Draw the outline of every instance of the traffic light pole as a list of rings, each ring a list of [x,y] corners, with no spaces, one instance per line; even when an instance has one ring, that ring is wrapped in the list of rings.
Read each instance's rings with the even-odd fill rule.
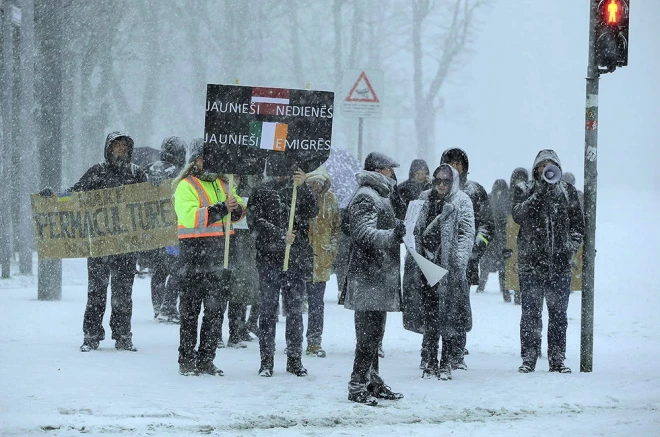
[[[596,62],[596,31],[599,15],[597,4],[597,0],[592,0],[590,15],[588,69],[586,83],[585,143],[584,166],[584,201],[585,233],[583,243],[583,268],[581,312],[581,329],[580,372],[591,372],[593,368],[594,295],[595,247],[597,183],[598,100],[600,71]]]

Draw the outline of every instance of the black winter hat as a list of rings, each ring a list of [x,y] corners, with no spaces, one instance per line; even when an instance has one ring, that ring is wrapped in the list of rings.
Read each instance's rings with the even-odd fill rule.
[[[160,160],[171,163],[178,167],[182,167],[185,163],[186,149],[186,144],[182,139],[176,136],[172,136],[163,140],[161,147]]]
[[[364,164],[364,170],[369,171],[374,171],[378,169],[382,169],[399,167],[399,163],[398,163],[388,156],[384,154],[377,152],[372,152],[367,155]]]
[[[190,153],[188,159],[188,164],[193,162],[204,154],[204,140],[201,138],[192,138],[190,145]]]
[[[469,169],[469,162],[468,157],[465,151],[459,148],[451,148],[444,151],[441,157],[441,164],[454,162],[458,162],[462,163],[463,167],[463,174],[467,174]]]
[[[429,174],[429,168],[427,163],[422,159],[416,159],[412,161],[409,171],[409,177],[410,179],[414,178],[415,173],[419,170],[425,170],[427,174],[428,172]]]

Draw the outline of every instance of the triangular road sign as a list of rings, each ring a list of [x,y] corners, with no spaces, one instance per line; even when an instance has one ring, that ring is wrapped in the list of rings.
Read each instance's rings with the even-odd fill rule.
[[[371,84],[364,71],[360,75],[355,83],[351,89],[345,101],[350,102],[359,102],[378,103],[379,100]]]

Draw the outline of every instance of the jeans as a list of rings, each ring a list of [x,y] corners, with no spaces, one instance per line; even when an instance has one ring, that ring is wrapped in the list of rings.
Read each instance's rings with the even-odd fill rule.
[[[303,324],[302,319],[302,304],[306,283],[303,274],[294,268],[290,268],[288,272],[283,272],[280,264],[261,263],[257,265],[260,287],[259,339],[261,358],[274,357],[277,314],[280,290],[282,294],[284,308],[286,312],[286,327],[285,333],[287,353],[290,357],[300,357],[302,353]]]
[[[111,309],[110,326],[113,339],[131,338],[132,298],[132,288],[135,274],[136,258],[135,254],[123,254],[104,257],[92,257],[87,259],[88,271],[88,296],[83,323],[83,330],[85,338],[100,341],[105,338],[105,332],[102,323],[106,307],[108,284],[111,289]]]
[[[306,335],[308,345],[321,345],[322,341],[322,336],[324,324],[324,297],[326,286],[326,282],[316,282],[318,283],[307,282],[308,316],[308,325]]]
[[[521,355],[523,361],[535,363],[541,352],[542,320],[543,301],[545,296],[549,316],[547,333],[548,347],[548,358],[551,365],[564,363],[566,347],[567,311],[570,293],[570,286],[571,274],[569,273],[539,275],[535,274],[519,274],[522,303],[522,312],[520,325]]]

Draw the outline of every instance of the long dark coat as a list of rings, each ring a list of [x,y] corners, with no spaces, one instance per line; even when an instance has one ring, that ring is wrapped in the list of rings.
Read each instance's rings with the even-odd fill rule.
[[[348,309],[362,311],[384,311],[393,312],[400,311],[401,303],[400,258],[400,243],[393,237],[393,230],[397,221],[394,209],[390,200],[395,181],[376,172],[362,170],[355,176],[360,187],[356,192],[349,204],[348,209],[350,225],[350,241],[348,273],[344,284],[341,303]]]

